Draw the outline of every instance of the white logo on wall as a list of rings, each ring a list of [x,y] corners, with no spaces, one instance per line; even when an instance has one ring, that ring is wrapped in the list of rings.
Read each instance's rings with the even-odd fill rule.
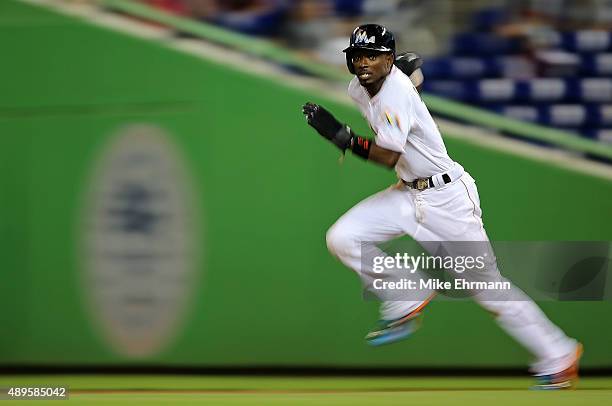
[[[132,357],[145,357],[154,355],[166,347],[180,331],[183,318],[190,304],[195,273],[196,234],[191,185],[181,157],[164,131],[152,125],[132,125],[122,129],[103,150],[90,180],[84,220],[85,224],[82,257],[87,298],[92,315],[99,326],[105,340],[117,353]]]

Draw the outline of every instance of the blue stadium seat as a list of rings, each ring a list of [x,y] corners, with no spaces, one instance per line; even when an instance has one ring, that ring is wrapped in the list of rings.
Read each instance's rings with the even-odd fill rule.
[[[589,54],[583,55],[582,59],[581,68],[581,72],[582,76],[592,77],[599,76],[612,76],[612,53],[599,53],[597,54]]]
[[[612,104],[600,104],[602,105],[597,105],[590,107],[589,112],[590,116],[593,117],[592,120],[593,124],[604,127],[612,128]]]
[[[612,51],[612,32],[591,30],[583,30],[579,31],[561,32],[561,47],[566,50],[574,52],[585,53],[594,53]]]
[[[485,56],[502,55],[518,53],[523,48],[521,39],[515,38],[506,38],[497,36],[493,34],[485,33],[466,32],[455,35],[452,41],[452,53],[455,55],[472,56],[476,56],[480,55]]]
[[[579,80],[578,86],[579,96],[581,101],[586,102],[608,103],[612,102],[612,79],[608,78],[584,78]]]
[[[492,63],[487,63],[487,60],[481,58],[465,57],[443,57],[425,61],[422,68],[425,76],[429,78],[445,78],[450,79],[477,78],[485,77],[494,74],[494,68]]]
[[[588,120],[588,113],[585,106],[578,104],[565,104],[561,105],[551,105],[544,109],[542,109],[542,124],[551,126],[567,128],[570,127],[581,127],[586,125]]]
[[[517,83],[516,81],[509,79],[485,79],[477,82],[477,91],[475,98],[480,101],[493,101],[497,102],[502,101],[506,101],[510,102],[517,99],[518,94]]]
[[[490,31],[495,27],[505,23],[509,21],[509,16],[508,12],[505,8],[495,7],[489,7],[475,12],[471,19],[471,25],[474,30],[483,32]]]
[[[534,122],[541,122],[540,111],[537,107],[525,105],[504,105],[496,108],[495,111],[508,117],[516,119],[521,121]]]
[[[538,76],[547,77],[573,77],[579,74],[581,68],[582,60],[581,56],[578,54],[560,50],[542,50],[534,53],[533,57],[537,65]]]
[[[424,80],[423,87],[424,91],[429,92],[457,100],[465,101],[470,100],[470,92],[469,88],[471,87],[467,82],[455,80]]]
[[[520,56],[501,56],[497,57],[445,57],[433,58],[425,61],[422,69],[425,76],[431,79],[445,79],[492,78],[503,77],[518,78],[533,77],[535,70],[535,64],[524,57]]]
[[[576,93],[568,80],[553,78],[537,78],[526,81],[521,83],[526,87],[527,93],[526,97],[521,97],[521,99],[533,102],[555,102],[567,100],[571,100],[576,98]]]

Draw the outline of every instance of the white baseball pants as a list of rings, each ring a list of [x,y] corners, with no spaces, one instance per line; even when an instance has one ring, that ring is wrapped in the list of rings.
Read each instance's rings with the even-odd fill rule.
[[[370,197],[359,203],[340,218],[327,232],[327,244],[330,252],[339,258],[344,264],[358,273],[362,279],[371,279],[380,276],[361,262],[362,243],[388,241],[407,234],[417,241],[488,241],[481,217],[480,201],[474,180],[466,171],[460,178],[441,187],[417,191],[399,183]],[[480,300],[477,294],[474,298],[479,304],[494,315],[500,326],[535,356],[537,360],[530,366],[536,375],[550,374],[562,371],[570,365],[573,360],[577,343],[566,335],[546,317],[539,307],[518,288],[513,285],[510,300],[488,301]],[[400,318],[420,306],[425,300],[409,301],[384,301],[381,306],[381,318],[387,320]]]

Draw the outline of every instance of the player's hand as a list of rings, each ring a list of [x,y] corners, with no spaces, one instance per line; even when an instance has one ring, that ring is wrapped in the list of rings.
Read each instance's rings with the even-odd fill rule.
[[[316,129],[319,134],[329,140],[333,140],[333,139],[342,127],[342,125],[334,116],[321,106],[308,102],[302,107],[302,111],[306,118],[309,125]]]
[[[405,52],[397,55],[397,56],[394,62],[395,66],[408,76],[416,88],[420,92],[422,84],[424,79],[423,74],[420,68],[422,66],[423,62],[420,56],[414,53],[410,52]]]
[[[422,66],[423,62],[420,56],[415,53],[409,52],[405,52],[397,55],[394,64],[405,74],[410,77],[414,71]]]

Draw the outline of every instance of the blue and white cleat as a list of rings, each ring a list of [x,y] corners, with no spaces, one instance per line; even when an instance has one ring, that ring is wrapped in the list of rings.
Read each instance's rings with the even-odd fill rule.
[[[393,320],[379,320],[376,327],[367,334],[365,338],[367,343],[372,346],[379,346],[394,343],[407,338],[420,328],[422,321],[422,312],[413,312],[401,318]]]
[[[536,384],[529,389],[534,390],[554,390],[575,389],[578,379],[579,362],[583,352],[583,345],[578,342],[576,349],[575,357],[570,367],[556,374],[537,376],[536,379]]]

